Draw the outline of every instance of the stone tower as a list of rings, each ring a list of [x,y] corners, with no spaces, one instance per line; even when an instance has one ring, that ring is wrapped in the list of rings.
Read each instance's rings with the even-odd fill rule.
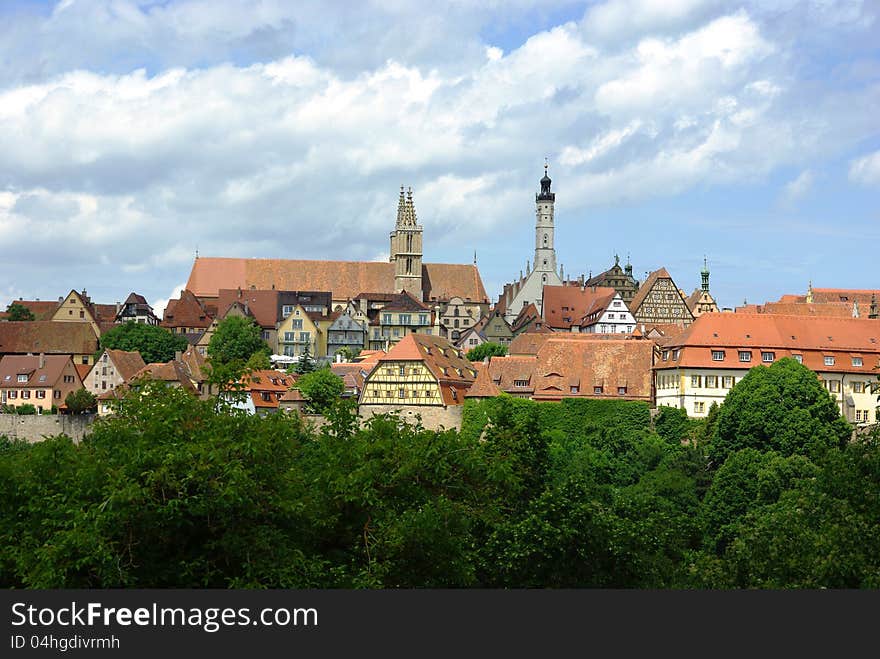
[[[423,228],[418,224],[412,197],[412,187],[405,193],[401,185],[396,225],[395,229],[390,235],[390,260],[394,265],[394,273],[395,279],[394,288],[397,293],[404,289],[419,300],[423,302],[422,275],[422,236]]]
[[[540,181],[541,191],[536,194],[536,228],[534,270],[539,273],[555,273],[550,279],[556,279],[556,254],[554,244],[554,213],[555,193],[551,192],[551,180],[547,173],[548,166],[545,161],[544,170],[544,175]],[[548,281],[547,283],[557,283]]]
[[[709,282],[710,272],[708,268],[707,258],[704,255],[704,266],[701,271],[701,275],[702,281],[701,286],[702,292],[709,294]]]

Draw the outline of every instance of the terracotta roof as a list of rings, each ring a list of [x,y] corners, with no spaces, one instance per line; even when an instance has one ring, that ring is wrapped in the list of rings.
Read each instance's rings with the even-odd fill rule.
[[[36,320],[50,320],[58,306],[58,302],[54,301],[26,300],[13,300],[10,304],[16,303],[29,309],[34,316]],[[8,317],[5,311],[0,314],[0,318]]]
[[[853,317],[853,306],[852,302],[805,303],[775,303],[770,302],[757,306],[757,312],[771,314],[849,318]],[[863,316],[868,316],[868,306],[861,307],[860,311]],[[741,313],[741,309],[736,310]]]
[[[98,340],[90,323],[78,322],[29,321],[12,321],[0,323],[0,354],[28,353],[65,354],[94,354],[98,348]]]
[[[570,329],[572,325],[581,325],[581,319],[598,311],[604,311],[608,306],[617,293],[615,289],[608,287],[586,287],[582,289],[577,286],[544,286],[542,303],[544,320],[546,325],[554,329]]]
[[[849,289],[827,288],[811,288],[813,303],[847,302],[851,305],[856,300],[863,309],[865,314],[871,302],[872,294],[880,305],[880,289]]]
[[[534,303],[530,303],[522,309],[510,327],[514,333],[521,331],[527,326],[534,323],[536,327],[536,331],[547,331]]]
[[[631,312],[635,314],[657,280],[663,278],[667,278],[672,279],[666,268],[662,267],[650,273],[646,279],[639,287],[629,305]]]
[[[106,349],[106,352],[120,376],[126,381],[138,371],[146,365],[140,353],[136,351],[128,351],[113,349]]]
[[[280,319],[278,302],[279,290],[258,290],[220,289],[216,305],[220,313],[224,317],[234,303],[238,303],[247,309],[248,315],[252,316],[258,325],[264,328],[275,328],[276,324]]]
[[[513,395],[526,395],[537,400],[558,400],[571,397],[600,398],[650,401],[652,397],[652,367],[654,347],[650,341],[640,341],[609,336],[600,340],[582,340],[573,337],[590,336],[574,334],[551,334],[534,355],[516,355],[491,358],[485,372],[481,372],[469,396],[474,397],[493,396],[497,389]]]
[[[190,290],[186,289],[181,292],[180,298],[169,300],[164,312],[163,320],[161,325],[167,327],[190,327],[207,328],[211,323],[213,319],[204,306]]]
[[[265,370],[257,370],[253,371],[241,380],[248,391],[268,391],[282,393],[287,391],[294,383],[293,379],[286,373],[282,371],[269,369]]]
[[[208,378],[207,367],[207,360],[194,346],[190,346],[182,353],[180,361],[185,365],[193,380],[200,383],[205,382]]]
[[[472,363],[466,359],[462,351],[454,346],[444,338],[431,335],[417,334],[408,334],[403,338],[385,355],[378,360],[380,364],[387,361],[410,360],[422,361],[439,382],[444,405],[454,405],[462,403],[466,392],[475,380],[477,373]]]
[[[785,356],[801,355],[806,366],[818,371],[827,370],[870,373],[876,375],[873,369],[880,355],[880,320],[865,319],[788,316],[773,314],[738,314],[706,314],[695,320],[694,324],[666,347],[674,357],[674,348],[680,348],[679,359],[658,362],[656,368],[676,367],[747,368],[763,363],[761,352],[772,352],[775,360]],[[738,355],[740,351],[752,353],[750,362],[741,362]],[[863,366],[853,366],[851,356],[863,356]],[[832,368],[824,365],[824,356],[835,357],[835,364]],[[723,353],[722,359],[713,359],[713,348],[715,353]]]
[[[283,402],[293,402],[304,401],[306,400],[298,389],[292,389],[287,391],[281,396],[280,401]]]
[[[332,291],[334,299],[350,299],[362,291],[396,292],[394,284],[394,264],[389,262],[366,262],[199,257],[195,261],[186,287],[199,297],[217,297],[221,289],[243,289],[272,290],[303,290]],[[481,302],[489,302],[477,268],[473,265],[451,264],[423,264],[422,279],[424,300],[442,300],[454,296]]]
[[[592,341],[621,340],[621,334],[588,333],[545,332],[525,332],[515,337],[511,342],[509,349],[509,355],[535,355],[546,342],[552,339],[564,339],[570,341]]]
[[[96,321],[102,321],[107,323],[111,323],[115,320],[117,313],[117,309],[115,304],[98,304],[94,303],[91,305],[93,314]]]
[[[5,355],[0,360],[0,387],[9,388],[31,388],[35,386],[53,387],[61,377],[66,366],[70,361],[70,357],[66,355],[44,355],[43,367],[39,368],[40,358],[37,354],[33,356],[23,355]],[[17,378],[18,374],[28,374],[28,382],[18,383]],[[39,379],[45,377],[44,382]]]
[[[190,374],[183,363],[175,360],[164,363],[151,363],[147,364],[141,369],[136,372],[129,382],[145,377],[152,379],[171,383],[174,382],[178,383],[184,388],[195,393],[197,390],[190,377]]]
[[[80,379],[84,381],[89,373],[93,367],[93,365],[85,364],[74,364],[74,367]]]
[[[474,383],[470,388],[465,396],[467,398],[488,398],[497,396],[502,393],[500,388],[493,381],[488,367],[483,368],[478,368],[478,374]]]
[[[332,372],[342,378],[347,388],[355,388],[359,390],[363,388],[364,381],[370,370],[373,364],[351,363],[333,363],[330,367]]]
[[[132,292],[126,299],[123,304],[127,304],[148,305],[147,300],[141,295]]]

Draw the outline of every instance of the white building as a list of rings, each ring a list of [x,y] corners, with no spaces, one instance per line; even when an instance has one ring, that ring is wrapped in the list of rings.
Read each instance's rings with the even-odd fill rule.
[[[713,402],[722,403],[728,392],[755,366],[769,364],[789,356],[813,370],[837,403],[842,415],[852,423],[876,423],[877,394],[870,390],[877,382],[877,369],[880,365],[880,321],[874,319],[810,318],[772,314],[708,313],[697,318],[691,326],[679,336],[671,339],[661,349],[661,355],[654,367],[657,406],[665,405],[684,409],[690,416],[705,416]]]
[[[543,291],[544,309],[543,315],[546,326],[557,332],[592,333],[632,333],[637,323],[620,295],[614,288],[593,286],[566,285],[564,286],[546,286]]]
[[[513,324],[520,312],[530,304],[534,304],[539,313],[543,314],[543,286],[562,286],[562,275],[557,273],[556,256],[554,244],[554,215],[555,193],[551,192],[551,180],[547,174],[547,167],[545,163],[545,174],[540,181],[541,190],[536,196],[535,250],[533,268],[527,262],[525,274],[520,273],[520,278],[515,282],[506,284],[495,309],[502,312],[508,324]]]

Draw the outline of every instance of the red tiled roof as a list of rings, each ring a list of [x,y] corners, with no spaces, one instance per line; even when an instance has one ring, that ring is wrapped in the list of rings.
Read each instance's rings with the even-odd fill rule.
[[[231,306],[236,302],[246,307],[248,312],[262,328],[274,328],[279,319],[278,297],[280,293],[276,290],[258,290],[220,289],[217,301],[217,307],[221,315],[225,316]]]
[[[581,288],[577,286],[543,286],[543,315],[546,325],[554,329],[570,329],[572,325],[581,325],[581,319],[588,315],[606,309],[616,294],[616,290],[609,287],[589,287]]]
[[[36,320],[50,320],[58,306],[58,302],[54,301],[26,300],[14,300],[10,304],[16,303],[29,309],[34,316]],[[8,317],[5,311],[0,314],[0,318]]]
[[[74,364],[74,367],[80,379],[84,381],[89,373],[93,367],[93,365],[85,364]]]
[[[165,327],[191,327],[206,328],[210,326],[213,318],[208,312],[206,308],[196,297],[191,290],[186,289],[181,292],[180,298],[169,300],[164,312],[164,316],[161,325]]]
[[[42,353],[51,354],[94,354],[98,348],[98,340],[90,323],[78,322],[29,321],[0,322],[0,354]]]
[[[332,291],[334,299],[350,299],[362,291],[395,292],[394,279],[394,264],[389,262],[366,262],[200,257],[195,260],[187,285],[198,297],[217,297],[221,289],[243,289],[272,290],[301,290]],[[425,300],[437,299],[443,300],[453,296],[480,302],[489,302],[477,268],[473,265],[451,264],[423,264],[422,281]]]
[[[866,312],[869,306],[873,295],[880,305],[880,289],[850,289],[828,288],[811,288],[813,303],[847,302],[851,305],[855,300]]]
[[[596,341],[621,340],[621,334],[589,333],[545,332],[526,332],[519,335],[512,340],[509,349],[509,355],[535,355],[546,342],[552,339],[562,339],[570,341]]]
[[[109,358],[115,366],[116,370],[123,379],[127,381],[132,376],[146,365],[140,353],[136,351],[128,351],[113,349],[106,349]]]
[[[0,387],[9,388],[23,387],[30,388],[37,386],[53,387],[62,376],[64,369],[70,361],[69,355],[43,355],[43,368],[40,368],[40,355],[5,355],[0,360]],[[17,374],[26,374],[30,377],[26,383],[17,383]],[[45,375],[45,381],[39,381]]]

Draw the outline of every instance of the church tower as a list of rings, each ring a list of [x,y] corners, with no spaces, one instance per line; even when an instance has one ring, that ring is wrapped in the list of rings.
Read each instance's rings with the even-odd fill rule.
[[[704,266],[701,272],[701,289],[703,293],[709,294],[709,282],[710,272],[708,268],[707,258],[704,255]]]
[[[555,285],[557,281],[550,281],[556,278],[556,254],[554,244],[554,215],[555,193],[551,192],[551,180],[547,173],[548,165],[545,161],[544,170],[544,177],[540,180],[541,192],[536,194],[536,228],[534,270],[542,274],[553,273],[554,277],[548,277],[546,283]]]
[[[418,300],[423,302],[422,275],[422,234],[423,228],[418,224],[412,197],[412,190],[411,186],[405,194],[403,186],[401,186],[395,231],[390,233],[390,260],[394,265],[394,273],[395,279],[394,288],[397,293],[404,289]]]

